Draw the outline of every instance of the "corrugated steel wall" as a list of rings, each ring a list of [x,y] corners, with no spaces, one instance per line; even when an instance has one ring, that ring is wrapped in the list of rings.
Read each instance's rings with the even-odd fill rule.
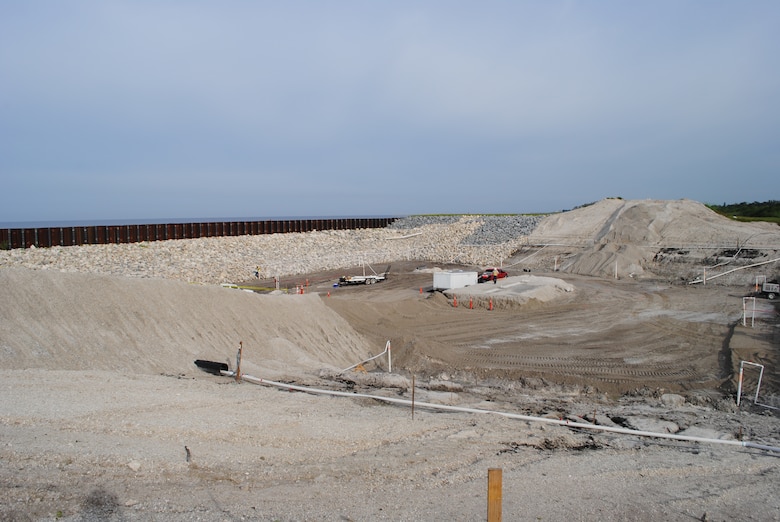
[[[345,230],[367,228],[384,228],[399,218],[348,218],[244,221],[162,224],[88,226],[9,229],[0,229],[0,249],[81,245],[90,244],[129,243],[178,239],[302,232],[317,230]]]

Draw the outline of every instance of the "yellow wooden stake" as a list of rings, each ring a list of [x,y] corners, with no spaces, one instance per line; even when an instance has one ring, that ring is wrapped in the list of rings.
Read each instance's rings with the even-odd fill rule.
[[[488,494],[487,517],[487,522],[501,522],[502,518],[502,468],[490,468],[488,471]]]

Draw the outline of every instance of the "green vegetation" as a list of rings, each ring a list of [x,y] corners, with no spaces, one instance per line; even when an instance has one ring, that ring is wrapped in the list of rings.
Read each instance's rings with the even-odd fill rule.
[[[729,218],[744,222],[755,221],[762,221],[773,222],[780,225],[780,200],[770,200],[765,202],[740,203],[717,205],[709,204],[705,205],[712,210]]]

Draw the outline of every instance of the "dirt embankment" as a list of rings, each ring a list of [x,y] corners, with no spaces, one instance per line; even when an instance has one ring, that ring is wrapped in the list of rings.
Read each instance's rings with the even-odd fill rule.
[[[17,269],[0,270],[0,285],[4,290],[4,298],[0,302],[0,337],[2,345],[0,368],[11,370],[30,369],[192,374],[194,359],[207,359],[234,364],[240,342],[244,344],[247,361],[263,361],[265,375],[298,375],[327,367],[343,367],[367,354],[366,340],[354,331],[346,321],[328,309],[317,295],[262,295],[214,286],[193,285],[176,281],[97,276]]]
[[[565,272],[604,277],[664,279],[672,281],[690,281],[703,278],[709,268],[710,278],[730,268],[780,259],[780,226],[768,223],[744,223],[733,221],[712,211],[700,203],[688,200],[667,201],[606,199],[592,205],[547,217],[528,238],[527,247],[513,258],[524,265],[549,270],[556,267]],[[720,279],[728,285],[747,285],[757,275],[779,276],[780,271],[776,262]]]
[[[750,314],[741,325],[743,298],[757,272],[748,270],[706,286],[677,284],[704,265],[720,271],[743,263],[746,244],[763,259],[773,250],[757,243],[775,241],[774,230],[724,221],[694,202],[604,202],[545,219],[526,245],[503,263],[511,278],[494,285],[481,285],[472,308],[465,294],[430,292],[432,264],[425,261],[397,262],[388,281],[367,287],[333,288],[337,273],[311,273],[305,295],[269,295],[170,281],[11,268],[0,269],[0,369],[5,397],[0,403],[0,518],[12,520],[388,520],[483,519],[486,469],[503,468],[506,520],[580,518],[586,520],[776,520],[778,471],[771,453],[713,442],[699,443],[662,439],[672,433],[731,443],[740,438],[779,447],[775,410],[752,406],[756,372],[745,376],[746,401],[738,411],[734,402],[735,375],[742,359],[765,364],[762,402],[778,400],[778,315],[774,305],[759,299],[755,324]],[[335,389],[350,394],[358,391],[485,411],[523,413],[550,420],[658,432],[656,440],[502,417],[396,406],[368,397],[328,397],[254,386],[199,372],[192,363],[197,357],[233,364],[240,341],[244,348],[244,371],[256,376]],[[518,289],[531,281],[523,270],[566,283],[549,298],[518,298]],[[393,374],[384,357],[364,366],[368,373],[339,371],[382,350],[387,340],[392,340]],[[715,255],[737,237],[741,245],[729,256]],[[440,264],[436,268],[482,268]]]
[[[772,363],[777,340],[771,325],[776,315],[770,304],[759,302],[759,325],[748,334],[735,326],[742,316],[742,298],[758,272],[771,274],[775,263],[735,272],[707,286],[678,284],[682,274],[702,267],[698,262],[711,259],[710,276],[775,255],[760,245],[780,244],[778,227],[733,222],[692,201],[628,201],[608,199],[586,207],[545,218],[518,252],[503,264],[512,277],[500,282],[442,294],[429,294],[433,269],[482,268],[414,261],[394,261],[388,282],[368,287],[333,288],[340,271],[308,274],[307,295],[264,295],[158,279],[142,279],[11,269],[0,272],[7,298],[0,304],[3,354],[0,365],[6,368],[86,369],[183,373],[192,372],[191,359],[202,358],[234,363],[239,341],[247,348],[247,360],[262,364],[267,376],[315,375],[320,368],[342,368],[377,352],[391,339],[398,361],[397,369],[433,376],[440,373],[542,380],[617,394],[645,388],[693,393],[705,390],[732,391],[739,358],[728,350],[739,345],[739,356]],[[736,240],[743,246],[718,262],[719,248]],[[767,371],[766,392],[775,392],[775,370]],[[730,287],[718,283],[741,280],[740,286]],[[676,270],[674,278],[657,275]],[[255,281],[262,287],[272,281]]]

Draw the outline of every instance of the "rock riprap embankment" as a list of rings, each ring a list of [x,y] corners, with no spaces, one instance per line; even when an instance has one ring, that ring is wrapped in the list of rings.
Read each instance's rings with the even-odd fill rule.
[[[244,281],[252,277],[255,267],[259,266],[262,278],[279,277],[357,266],[362,262],[373,264],[416,259],[445,263],[450,262],[479,265],[498,263],[511,255],[542,218],[538,216],[418,216],[400,219],[387,228],[205,238],[139,243],[20,249],[0,251],[0,267],[20,266],[32,269],[107,274],[135,277],[162,278],[214,284]]]

